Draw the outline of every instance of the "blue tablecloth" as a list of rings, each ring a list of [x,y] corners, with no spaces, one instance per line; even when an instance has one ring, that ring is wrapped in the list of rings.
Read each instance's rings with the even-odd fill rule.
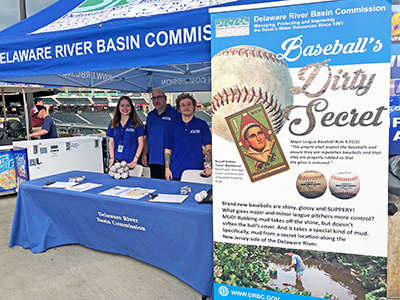
[[[163,269],[185,282],[204,295],[211,295],[213,278],[212,206],[208,204],[198,204],[194,199],[194,195],[201,190],[209,190],[209,185],[133,177],[123,180],[115,180],[106,174],[77,171],[73,171],[21,183],[19,188],[9,246],[19,245],[26,249],[30,248],[34,254],[53,247],[68,244],[79,244],[98,250],[127,255]],[[156,193],[179,194],[182,186],[189,185],[192,191],[182,204],[160,203],[146,202],[147,196],[137,200],[111,196],[100,195],[98,193],[117,186],[157,189]],[[104,184],[100,187],[82,192],[69,191],[64,189],[42,188],[46,180],[55,181],[67,181],[72,176],[86,176],[85,182]]]

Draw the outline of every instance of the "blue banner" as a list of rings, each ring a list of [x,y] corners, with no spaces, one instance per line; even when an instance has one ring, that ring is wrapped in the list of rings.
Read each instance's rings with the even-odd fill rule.
[[[224,300],[228,299],[237,300],[249,299],[264,300],[299,300],[304,299],[304,296],[298,295],[289,294],[285,294],[277,292],[269,291],[258,289],[254,289],[236,286],[233,286],[221,284],[215,284],[214,287],[215,292],[214,297],[215,300]],[[311,297],[307,299],[312,299]]]
[[[376,63],[386,61],[390,51],[389,36],[385,37],[380,33],[389,31],[389,22],[376,22],[390,15],[391,8],[387,1],[366,0],[361,2],[353,1],[338,1],[291,6],[273,7],[262,10],[252,10],[232,12],[221,17],[212,15],[212,37],[218,36],[212,42],[212,56],[227,47],[240,44],[253,44],[252,40],[257,39],[271,51],[287,62],[292,67],[301,67],[312,62],[330,59],[330,65],[370,63]],[[247,29],[249,33],[237,36],[226,37],[223,31],[233,31],[235,26],[240,26]],[[365,26],[374,23],[366,30]],[[230,25],[236,22],[241,25]],[[357,27],[356,24],[365,24]],[[217,33],[221,32],[220,38]]]
[[[392,36],[391,59],[391,68],[390,105],[390,122],[389,145],[389,155],[400,155],[400,130],[398,129],[399,125],[400,115],[400,48],[400,5],[392,5]]]

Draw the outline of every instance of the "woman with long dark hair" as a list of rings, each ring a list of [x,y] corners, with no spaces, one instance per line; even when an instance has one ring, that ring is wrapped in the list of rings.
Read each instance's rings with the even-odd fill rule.
[[[126,161],[131,169],[135,168],[138,162],[143,149],[145,132],[143,123],[140,119],[130,98],[126,96],[122,96],[119,100],[112,120],[111,120],[106,134],[109,138],[109,147],[110,161],[109,168],[113,165],[116,160],[121,161]]]

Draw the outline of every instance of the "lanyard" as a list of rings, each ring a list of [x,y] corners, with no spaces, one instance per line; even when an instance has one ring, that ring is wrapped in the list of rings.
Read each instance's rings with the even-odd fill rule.
[[[123,141],[126,130],[127,126],[129,126],[129,120],[128,120],[125,125],[126,127],[123,127],[121,123],[120,124],[119,128],[118,129],[119,134],[121,139],[120,144],[121,146],[123,143]],[[122,128],[122,133],[121,131]]]

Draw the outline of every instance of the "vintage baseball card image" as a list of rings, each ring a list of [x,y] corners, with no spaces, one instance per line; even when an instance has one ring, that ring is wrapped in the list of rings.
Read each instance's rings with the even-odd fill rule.
[[[240,154],[251,181],[255,182],[268,177],[281,173],[290,169],[275,132],[267,114],[262,104],[258,104],[247,108],[225,118],[234,141]]]

